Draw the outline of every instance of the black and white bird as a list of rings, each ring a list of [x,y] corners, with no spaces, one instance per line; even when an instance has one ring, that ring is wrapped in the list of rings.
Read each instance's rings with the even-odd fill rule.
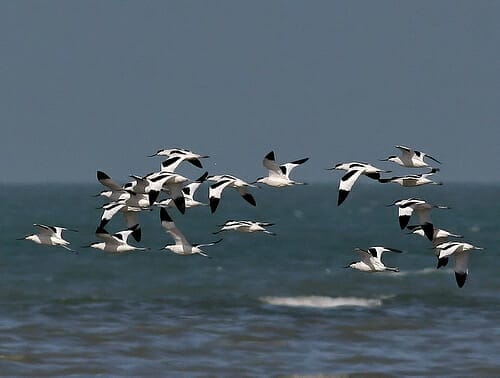
[[[179,255],[191,255],[198,254],[205,257],[210,257],[200,248],[203,247],[211,246],[218,243],[223,239],[220,239],[214,242],[202,244],[191,244],[181,232],[177,227],[169,215],[165,208],[160,208],[160,215],[161,225],[165,230],[165,231],[171,235],[175,242],[175,245],[167,245],[163,248],[172,252]]]
[[[122,186],[115,182],[109,175],[102,171],[97,170],[97,180],[104,186],[108,188],[108,190],[101,191],[97,196],[102,196],[107,198],[111,201],[125,200],[129,198],[133,194],[128,191]]]
[[[475,246],[471,244],[464,242],[446,242],[436,246],[437,250],[439,251],[438,258],[443,259],[453,255],[455,259],[455,264],[454,271],[457,284],[460,288],[464,286],[468,273],[468,267],[469,251],[474,250],[482,250],[483,248]]]
[[[446,266],[448,262],[448,257],[443,257],[442,259],[438,259],[439,251],[436,247],[441,244],[447,241],[449,237],[458,238],[463,238],[462,235],[452,233],[443,229],[438,228],[434,227],[433,233],[432,242],[436,256],[438,261],[437,266],[438,269],[442,267],[442,266]],[[427,238],[423,229],[421,225],[411,225],[406,227],[412,232],[410,233],[421,236]]]
[[[408,147],[400,145],[394,146],[402,152],[400,156],[391,155],[385,159],[381,159],[381,161],[391,161],[395,163],[404,167],[412,168],[416,168],[429,167],[428,163],[424,161],[426,157],[440,164],[440,161],[439,161],[426,153],[418,151]]]
[[[340,163],[333,167],[327,170],[345,170],[348,172],[343,176],[342,176],[339,182],[339,186],[338,201],[337,205],[340,206],[344,202],[351,190],[354,184],[361,175],[364,175],[372,179],[376,180],[380,180],[380,173],[386,173],[391,172],[384,170],[380,169],[370,164],[361,162],[351,162],[347,163]]]
[[[254,198],[246,189],[250,187],[255,187],[255,185],[249,183],[243,180],[231,175],[217,175],[215,176],[209,176],[208,180],[216,182],[209,187],[209,200],[211,212],[215,212],[221,199],[222,193],[225,188],[234,188],[238,191],[242,198],[252,205],[256,207],[256,202]]]
[[[426,173],[413,175],[397,176],[389,178],[380,178],[378,181],[382,183],[396,183],[402,186],[407,187],[412,187],[419,186],[427,184],[442,185],[442,182],[438,182],[434,181],[430,178],[433,174],[439,172],[439,168],[433,168],[431,171]]]
[[[423,200],[414,198],[398,200],[387,206],[398,206],[398,218],[401,229],[404,229],[408,224],[413,213],[416,213],[419,220],[419,223],[428,239],[432,241],[434,234],[434,227],[430,217],[430,213],[433,208],[444,209],[450,209],[447,206],[435,205],[430,204]]]
[[[206,172],[195,181],[189,184],[183,187],[182,187],[181,191],[184,198],[184,205],[185,209],[200,206],[206,206],[209,204],[198,201],[199,200],[194,199],[194,195],[197,190],[202,183],[205,182],[208,176],[208,172]],[[154,205],[161,207],[169,208],[176,207],[174,200],[171,198],[167,198],[167,199],[154,203]]]
[[[64,248],[69,251],[76,253],[77,252],[67,246],[71,243],[64,239],[62,235],[63,231],[72,231],[76,232],[76,230],[72,230],[67,228],[55,226],[51,226],[40,224],[33,224],[34,227],[38,229],[38,233],[27,235],[24,237],[17,240],[29,240],[37,244],[52,246],[59,246]]]
[[[268,176],[258,178],[254,183],[262,183],[272,187],[282,187],[296,185],[302,185],[305,183],[298,182],[291,179],[290,176],[291,171],[298,166],[306,162],[310,158],[304,158],[283,164],[279,165],[276,161],[274,151],[271,151],[264,157],[263,162],[264,167],[268,170]]]
[[[148,248],[138,247],[128,244],[128,237],[137,233],[139,229],[139,225],[135,225],[126,230],[118,232],[114,234],[110,234],[102,227],[98,227],[95,232],[96,236],[103,241],[90,244],[88,247],[94,248],[105,252],[116,253],[121,253],[134,251],[139,250],[148,250]]]
[[[138,222],[138,218],[137,214],[145,209],[137,206],[129,206],[126,201],[121,200],[109,203],[102,206],[103,212],[100,223],[99,228],[104,228],[115,215],[119,213],[123,215],[125,222],[128,228],[136,226],[135,232],[132,235],[136,241],[140,242],[142,233],[141,228]]]
[[[399,272],[399,268],[395,267],[389,267],[385,265],[382,261],[382,256],[384,252],[392,252],[401,253],[401,250],[387,247],[379,246],[374,246],[376,247],[371,247],[366,250],[358,248],[354,249],[360,257],[361,261],[352,262],[344,268],[350,268],[358,270],[364,272],[379,272],[388,271]]]
[[[253,221],[243,220],[227,220],[224,224],[220,226],[222,228],[213,234],[217,234],[224,231],[234,231],[246,233],[262,232],[268,234],[272,235],[276,235],[275,233],[267,230],[266,227],[274,225],[273,223]]]
[[[148,156],[153,157],[158,156],[167,157],[167,160],[164,161],[161,166],[161,171],[174,172],[181,162],[188,161],[193,165],[199,168],[203,168],[202,164],[200,159],[210,157],[206,155],[201,155],[185,149],[175,148],[169,149],[162,149],[158,150],[155,154]]]

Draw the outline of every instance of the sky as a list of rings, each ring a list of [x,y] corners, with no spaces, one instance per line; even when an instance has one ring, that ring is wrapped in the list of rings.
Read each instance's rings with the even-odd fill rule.
[[[211,156],[203,162],[210,174],[233,174],[249,181],[266,174],[261,159],[273,149],[279,163],[307,157],[311,159],[292,174],[298,181],[319,182],[337,181],[339,176],[324,169],[345,161],[367,161],[387,170],[395,166],[378,160],[397,153],[394,145],[405,145],[424,151],[441,161],[440,181],[500,182],[500,1],[251,1],[4,1],[0,2],[0,183],[96,182],[96,170],[103,170],[118,181],[157,170],[162,159],[146,157],[161,148],[181,147]],[[191,178],[202,173],[195,168],[184,167]]]

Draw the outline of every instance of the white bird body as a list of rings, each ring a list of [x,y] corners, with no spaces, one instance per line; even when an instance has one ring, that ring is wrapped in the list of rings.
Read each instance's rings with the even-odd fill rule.
[[[427,184],[442,185],[442,182],[436,182],[429,178],[431,176],[440,170],[435,168],[430,171],[430,172],[422,174],[412,175],[407,175],[398,177],[384,178],[377,180],[382,183],[388,183],[388,182],[400,184],[401,186],[408,187],[412,187],[419,186]]]
[[[63,231],[70,230],[63,227],[53,226],[49,226],[41,224],[34,224],[32,225],[38,229],[38,233],[28,235],[21,239],[29,240],[37,244],[52,246],[59,246],[64,248],[70,251],[76,252],[67,246],[71,243],[64,239],[62,235]]]
[[[364,272],[378,272],[389,271],[398,272],[400,268],[394,267],[387,267],[382,261],[382,254],[388,251],[400,253],[403,252],[397,249],[379,246],[375,247],[371,247],[366,250],[358,248],[355,249],[361,259],[360,261],[350,263],[346,268],[352,268]]]
[[[212,214],[216,210],[221,198],[223,190],[226,188],[235,188],[244,199],[248,202],[254,206],[256,206],[256,202],[252,195],[246,191],[248,187],[255,187],[255,185],[250,184],[243,180],[231,175],[218,175],[214,176],[210,176],[206,179],[216,182],[209,187],[209,201]]]
[[[446,242],[436,246],[436,248],[439,252],[438,257],[440,260],[446,258],[453,255],[455,258],[455,265],[454,269],[457,286],[461,288],[465,283],[468,273],[468,267],[469,251],[474,250],[482,250],[483,248],[475,246],[469,243],[463,242]]]
[[[132,235],[139,230],[139,226],[137,223],[135,226],[131,227],[126,230],[118,232],[114,234],[109,234],[104,228],[100,227],[96,230],[96,236],[104,241],[101,242],[92,243],[89,247],[97,249],[105,252],[116,253],[120,253],[129,252],[137,250],[146,250],[149,248],[138,247],[128,244],[127,240],[130,235]]]
[[[310,158],[305,158],[297,160],[280,165],[278,165],[275,159],[274,151],[271,151],[264,157],[263,162],[264,167],[268,170],[268,176],[259,178],[254,182],[258,183],[262,183],[272,187],[283,187],[295,185],[301,185],[305,183],[293,181],[290,177],[291,171],[298,166],[306,162]]]
[[[201,255],[205,257],[210,257],[199,247],[211,246],[221,241],[221,239],[215,242],[202,244],[198,244],[194,245],[189,242],[177,227],[169,215],[165,208],[160,208],[160,216],[161,224],[165,231],[171,235],[175,242],[175,245],[167,245],[163,248],[172,252],[179,255],[192,255],[197,254]]]
[[[420,168],[429,166],[424,160],[425,156],[426,157],[440,164],[440,162],[431,156],[423,152],[418,151],[408,147],[400,145],[394,146],[401,151],[401,156],[396,156],[392,155],[382,161],[391,161],[395,163],[404,167],[413,168]]]
[[[340,179],[339,184],[338,202],[337,205],[340,206],[344,202],[351,190],[354,184],[361,175],[364,175],[376,180],[380,179],[380,173],[385,172],[390,172],[378,168],[366,163],[358,162],[350,162],[348,163],[339,163],[334,167],[329,169],[342,170],[347,170],[347,173]]]
[[[272,235],[276,234],[265,229],[265,227],[272,226],[272,223],[262,222],[243,220],[238,221],[234,220],[228,220],[222,225],[220,230],[213,233],[216,234],[225,231],[229,231],[229,230],[247,233],[261,232]]]

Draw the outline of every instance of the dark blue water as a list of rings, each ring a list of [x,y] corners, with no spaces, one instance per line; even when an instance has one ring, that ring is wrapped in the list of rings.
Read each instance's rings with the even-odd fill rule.
[[[190,241],[201,243],[218,239],[213,233],[226,219],[252,219],[277,223],[271,228],[278,235],[224,233],[222,242],[205,250],[212,258],[177,256],[158,249],[173,240],[161,228],[157,210],[140,214],[144,240],[135,245],[150,247],[151,251],[112,255],[81,247],[97,240],[94,234],[100,215],[101,200],[90,196],[102,189],[97,185],[4,185],[0,187],[1,228],[0,343],[0,374],[10,376],[98,375],[243,376],[337,375],[410,376],[500,376],[500,280],[498,260],[500,233],[498,225],[500,185],[447,184],[441,187],[404,188],[376,185],[357,185],[342,207],[336,207],[336,183],[318,184],[280,190],[253,189],[258,205],[253,209],[235,193],[226,192],[214,216],[206,207],[188,210],[184,216],[172,209],[169,213]],[[413,196],[452,207],[448,210],[435,210],[432,215],[435,225],[464,235],[466,240],[486,250],[471,252],[468,280],[462,290],[457,287],[452,268],[436,271],[434,255],[428,240],[399,230],[396,208],[383,206],[396,200]],[[403,254],[384,254],[386,264],[399,267],[402,272],[369,274],[342,268],[357,257],[353,248],[384,245],[404,250]],[[15,240],[33,231],[32,223],[43,223],[78,229],[64,234],[80,255],[73,255],[62,249]],[[124,228],[121,217],[110,221],[109,232]],[[197,195],[206,197],[206,186]]]

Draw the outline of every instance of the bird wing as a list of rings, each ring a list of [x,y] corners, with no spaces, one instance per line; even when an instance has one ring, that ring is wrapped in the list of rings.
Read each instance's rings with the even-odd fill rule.
[[[292,170],[296,167],[306,162],[309,158],[305,158],[297,160],[278,166],[283,174],[288,178]]]
[[[283,174],[281,170],[279,165],[276,163],[274,151],[271,151],[264,157],[263,162],[264,167],[269,170],[269,176],[282,176]]]
[[[353,185],[363,172],[363,170],[359,169],[350,169],[352,170],[348,170],[346,174],[340,179],[339,186],[339,190],[341,190],[350,191]]]
[[[172,219],[169,215],[165,208],[160,208],[160,215],[161,225],[166,231],[166,232],[170,234],[174,240],[176,244],[185,246],[189,246],[190,244],[185,237],[176,226]]]
[[[105,173],[101,171],[97,171],[97,178],[100,183],[105,186],[109,188],[113,191],[118,191],[122,190],[122,187],[110,178],[110,176]]]
[[[468,265],[469,253],[465,252],[463,253],[456,253],[455,256],[455,266],[454,271],[457,273],[467,273],[468,269]]]
[[[223,190],[234,182],[234,180],[227,178],[223,178],[222,180],[218,181],[210,186],[209,189],[209,197],[212,198],[220,198]]]
[[[447,257],[453,254],[458,251],[461,247],[461,243],[455,242],[445,242],[447,243],[440,244],[435,247],[439,250],[439,254],[438,257],[440,258]]]
[[[126,206],[124,203],[118,202],[112,202],[108,204],[107,204],[102,207],[104,209],[103,213],[101,217],[101,221],[107,222],[117,213]]]
[[[399,145],[394,146],[401,151],[402,155],[407,157],[410,158],[415,154],[415,151],[411,148],[405,146]]]
[[[360,258],[362,262],[372,267],[373,267],[373,262],[374,256],[368,251],[360,249],[356,249],[355,251],[356,251]]]
[[[39,233],[40,235],[44,235],[49,236],[57,235],[57,231],[56,227],[44,225],[42,224],[34,224],[32,225],[39,229]]]
[[[169,158],[161,163],[161,171],[170,172],[174,172],[183,160],[185,160],[185,157],[184,157],[179,154],[174,155],[176,156],[169,156]]]

